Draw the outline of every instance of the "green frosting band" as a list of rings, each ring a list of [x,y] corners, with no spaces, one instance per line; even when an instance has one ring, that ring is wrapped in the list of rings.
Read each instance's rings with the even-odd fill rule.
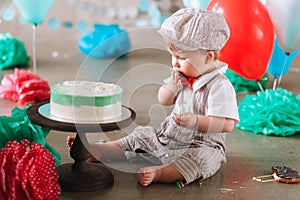
[[[83,105],[90,106],[104,106],[114,104],[118,102],[121,102],[122,96],[122,92],[120,92],[116,94],[104,96],[85,96],[68,94],[64,94],[57,90],[56,86],[52,86],[51,89],[51,93],[50,98],[51,102],[53,102],[61,105],[70,106],[74,106],[78,107]]]
[[[121,102],[122,94],[118,94],[110,96],[97,97],[97,96],[94,97],[80,96],[64,95],[55,93],[51,93],[51,101],[58,104],[68,106],[74,106],[78,107],[83,105],[92,106],[104,106],[117,103],[117,102]]]
[[[24,46],[23,42],[15,38],[12,38],[10,34],[6,33],[0,33],[0,69],[12,68],[14,67],[23,66],[27,65],[27,64],[30,59],[26,52],[25,46]]]

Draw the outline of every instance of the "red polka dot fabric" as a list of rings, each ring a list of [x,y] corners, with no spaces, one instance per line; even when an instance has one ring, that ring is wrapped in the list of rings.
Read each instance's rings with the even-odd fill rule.
[[[4,200],[58,200],[61,193],[61,189],[58,180],[58,175],[56,168],[55,161],[51,153],[40,144],[32,142],[32,144],[27,140],[23,139],[21,142],[13,141],[8,142],[4,148],[0,150],[0,198]]]

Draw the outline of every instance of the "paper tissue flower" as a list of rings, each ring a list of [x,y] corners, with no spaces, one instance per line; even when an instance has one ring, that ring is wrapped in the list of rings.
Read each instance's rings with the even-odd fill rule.
[[[20,141],[26,139],[32,142],[38,143],[44,146],[53,156],[56,161],[56,165],[59,166],[61,158],[60,154],[50,145],[46,142],[46,138],[50,131],[51,130],[37,125],[31,122],[26,112],[27,108],[20,109],[22,108],[15,107],[12,111],[11,116],[0,116],[0,149],[4,147],[8,142],[13,140]]]
[[[31,71],[23,70],[16,68],[13,74],[9,74],[5,75],[1,82],[0,89],[1,98],[5,99],[9,99],[17,102],[22,105],[31,104],[49,99],[50,97],[50,87],[48,83],[37,75],[30,72]]]
[[[127,54],[131,46],[128,34],[125,30],[120,29],[118,25],[114,25],[94,24],[94,31],[84,34],[80,39],[78,43],[78,47],[81,52],[93,58],[116,58]]]
[[[239,124],[236,125],[236,127],[243,130],[252,132],[256,134],[260,133],[266,135],[288,136],[300,131],[300,96],[297,94],[293,94],[283,89],[279,88],[276,90],[267,90],[264,92],[257,92],[257,95],[252,95],[246,96],[238,106],[239,110],[240,120]]]
[[[25,47],[22,41],[16,38],[14,38],[8,33],[0,33],[0,70],[14,67],[23,66],[27,65],[27,64],[30,59],[31,58],[27,55]]]
[[[61,192],[61,189],[58,180],[58,175],[53,157],[41,144],[35,143],[31,143],[27,140],[22,140],[21,142],[13,141],[8,142],[4,148],[0,150],[0,195],[1,199],[18,199],[29,200],[33,199],[38,200],[50,199],[54,200],[58,200]]]
[[[228,69],[225,74],[231,82],[236,92],[256,92],[260,90],[259,84],[261,85],[262,89],[266,89],[268,80],[268,75],[266,72],[259,82],[252,80],[250,80],[246,79],[239,75],[229,69]]]

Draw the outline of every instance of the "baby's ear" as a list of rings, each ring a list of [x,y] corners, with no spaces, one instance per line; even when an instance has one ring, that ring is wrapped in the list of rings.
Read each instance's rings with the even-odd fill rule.
[[[207,51],[207,54],[206,63],[213,62],[217,59],[216,58],[214,51]]]

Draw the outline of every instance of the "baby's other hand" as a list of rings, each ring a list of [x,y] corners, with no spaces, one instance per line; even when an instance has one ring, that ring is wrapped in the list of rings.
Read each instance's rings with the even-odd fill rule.
[[[178,92],[183,88],[181,81],[181,79],[179,75],[179,73],[176,68],[174,68],[174,67],[170,69],[171,73],[171,77],[166,80],[165,79],[164,86],[164,87],[168,89],[168,90],[174,94],[174,96],[177,96]]]
[[[177,88],[179,90],[183,89],[182,88],[181,78],[177,68],[173,67],[172,69],[171,67],[171,71],[172,79],[174,84]]]
[[[197,115],[196,114],[189,112],[185,112],[187,113],[180,114],[174,113],[174,116],[172,117],[176,124],[177,124],[184,127],[191,128],[196,128],[197,124],[198,126],[198,122]]]

